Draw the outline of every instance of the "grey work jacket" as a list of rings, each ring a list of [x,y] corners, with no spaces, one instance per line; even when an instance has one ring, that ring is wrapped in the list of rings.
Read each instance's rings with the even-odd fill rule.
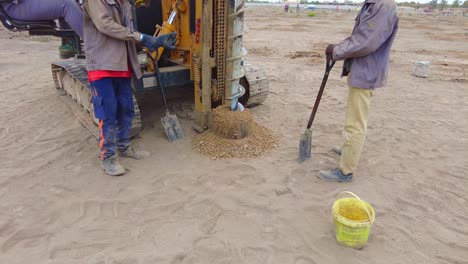
[[[140,39],[141,33],[134,31],[133,28],[132,7],[128,0],[85,0],[83,4],[84,10],[84,46],[87,62],[87,71],[98,70],[127,71],[130,65],[132,71],[137,78],[141,78],[142,76],[138,60],[135,42]]]
[[[345,60],[342,76],[349,76],[348,81],[348,85],[355,87],[367,89],[373,89],[382,87],[386,85],[390,62],[390,54],[391,48],[398,30],[399,19],[396,12],[397,8],[394,0],[366,0],[360,12],[357,17],[352,35],[339,43],[333,50],[333,58],[336,60]]]

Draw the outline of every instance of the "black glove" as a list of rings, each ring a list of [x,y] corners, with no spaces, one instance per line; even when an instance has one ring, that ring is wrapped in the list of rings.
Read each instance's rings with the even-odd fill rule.
[[[329,61],[333,60],[333,53],[335,46],[336,45],[330,44],[329,44],[326,49],[325,52],[327,60],[331,60]]]
[[[174,49],[176,48],[175,44],[177,39],[177,34],[176,32],[172,32],[172,33],[157,37],[153,37],[149,35],[143,34],[142,33],[141,40],[141,41],[145,47],[146,47],[150,50],[153,51],[161,47],[168,49]]]

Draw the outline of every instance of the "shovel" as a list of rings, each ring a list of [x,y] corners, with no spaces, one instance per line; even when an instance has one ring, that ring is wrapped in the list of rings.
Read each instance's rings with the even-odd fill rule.
[[[299,164],[308,159],[311,158],[312,132],[311,127],[315,117],[322,95],[330,72],[336,62],[327,58],[326,67],[325,73],[322,81],[321,86],[316,99],[313,110],[312,112],[305,131],[300,137],[299,148]]]
[[[159,68],[156,60],[152,60],[153,62],[157,80],[157,84],[160,89],[164,107],[165,115],[161,118],[161,122],[165,131],[167,137],[170,142],[183,138],[183,132],[181,128],[180,124],[176,115],[171,115],[168,108],[165,93],[164,88],[161,81]]]

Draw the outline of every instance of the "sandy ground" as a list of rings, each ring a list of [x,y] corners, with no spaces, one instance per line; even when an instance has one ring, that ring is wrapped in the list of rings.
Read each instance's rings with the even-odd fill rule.
[[[352,184],[325,183],[316,177],[318,170],[332,168],[339,159],[329,149],[339,143],[344,120],[347,88],[345,81],[339,78],[340,62],[332,73],[314,126],[313,159],[301,165],[296,162],[299,136],[303,131],[324,71],[323,50],[327,44],[344,38],[352,29],[354,14],[319,13],[317,17],[285,15],[278,10],[257,9],[248,11],[246,20],[250,28],[245,37],[245,46],[251,51],[246,59],[265,68],[270,76],[272,92],[265,104],[252,110],[258,121],[275,132],[279,139],[278,149],[257,159],[212,160],[191,151],[190,120],[182,119],[187,138],[171,145],[163,135],[155,109],[160,103],[146,99],[142,106],[145,129],[134,143],[151,151],[153,155],[145,161],[121,160],[129,170],[127,176],[115,178],[107,176],[100,170],[95,140],[54,93],[49,63],[58,59],[56,39],[19,37],[0,28],[0,263],[16,264],[33,263],[139,264],[148,263],[295,263],[468,263],[468,62],[468,18],[402,17],[400,31],[393,49],[389,88],[377,91],[372,103],[368,135],[361,162]],[[375,206],[377,218],[367,247],[361,251],[338,246],[334,238],[331,209],[337,193],[350,189]],[[430,78],[422,79],[410,76],[416,60],[430,60],[432,64]]]

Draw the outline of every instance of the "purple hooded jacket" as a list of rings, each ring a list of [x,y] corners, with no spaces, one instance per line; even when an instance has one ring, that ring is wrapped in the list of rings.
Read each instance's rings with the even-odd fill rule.
[[[397,15],[397,8],[394,0],[366,0],[363,5],[361,10],[357,17],[352,35],[336,45],[333,51],[333,60],[345,60],[343,68],[342,76],[349,76],[348,81],[348,85],[355,87],[366,89],[373,89],[382,87],[386,85],[390,62],[390,54],[391,48],[398,30],[399,19]]]

